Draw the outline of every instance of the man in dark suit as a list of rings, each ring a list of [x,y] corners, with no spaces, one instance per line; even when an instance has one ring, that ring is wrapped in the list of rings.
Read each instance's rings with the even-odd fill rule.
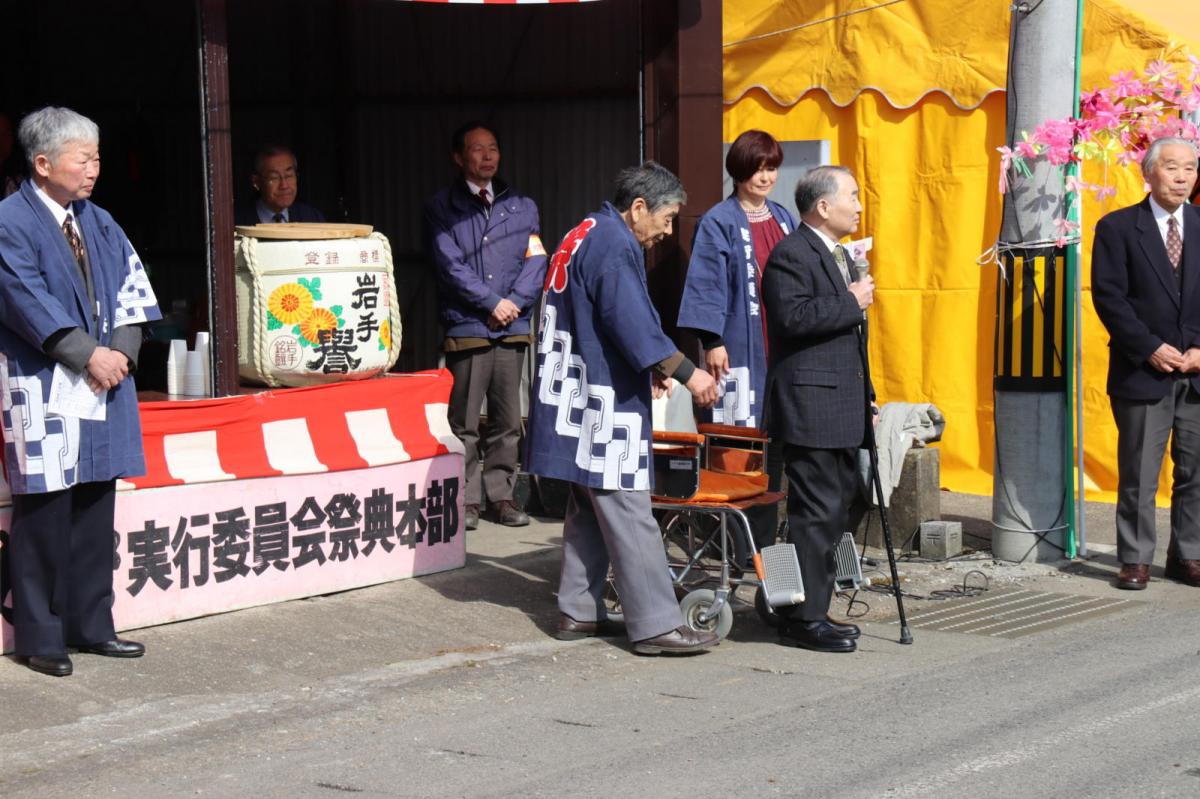
[[[1107,387],[1118,432],[1118,499],[1116,513],[1118,556],[1121,565],[1116,587],[1136,590],[1145,588],[1156,546],[1155,501],[1162,458],[1169,436],[1174,464],[1171,509],[1171,535],[1165,576],[1200,587],[1200,211],[1186,202],[1197,180],[1197,147],[1187,139],[1163,138],[1149,146],[1141,166],[1151,192],[1142,202],[1107,214],[1097,225],[1092,260],[1093,299],[1098,315],[1111,337]]]
[[[857,626],[836,624],[827,618],[836,574],[835,547],[847,525],[848,508],[857,486],[856,452],[863,444],[870,408],[870,389],[865,372],[865,310],[873,301],[874,280],[868,275],[853,283],[849,255],[837,242],[857,229],[862,208],[857,183],[848,168],[822,165],[811,170],[796,185],[796,202],[803,223],[774,248],[764,271],[762,289],[768,327],[770,362],[766,387],[766,424],[774,441],[781,442],[789,488],[788,510],[790,539],[796,547],[806,591],[806,601],[782,613],[788,619],[780,630],[782,643],[822,652],[853,652],[859,632]]]
[[[256,202],[252,205],[241,206],[235,209],[235,224],[248,226],[263,223],[306,222],[326,222],[324,215],[316,208],[298,200],[298,163],[295,155],[289,148],[279,145],[268,145],[259,150],[255,157],[251,183],[257,196]]]

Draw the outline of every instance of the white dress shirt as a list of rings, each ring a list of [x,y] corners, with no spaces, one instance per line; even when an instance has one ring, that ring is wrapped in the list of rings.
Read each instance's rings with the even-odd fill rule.
[[[60,229],[69,213],[72,219],[72,226],[75,230],[76,234],[82,239],[82,235],[76,219],[71,207],[64,207],[51,198],[43,189],[35,185],[35,193],[50,211],[54,218],[56,224]]]
[[[1184,218],[1183,214],[1184,208],[1183,204],[1176,208],[1174,212],[1168,212],[1158,204],[1151,194],[1149,199],[1152,212],[1154,219],[1164,243],[1166,245],[1168,229],[1168,218],[1172,217],[1176,218],[1178,231],[1181,242],[1183,241],[1184,233]]]
[[[801,222],[818,236],[832,254],[839,245],[839,242],[835,241],[819,230],[805,222]],[[835,255],[835,263],[837,263],[842,276],[848,286],[852,281],[849,272],[849,264],[839,263]]]

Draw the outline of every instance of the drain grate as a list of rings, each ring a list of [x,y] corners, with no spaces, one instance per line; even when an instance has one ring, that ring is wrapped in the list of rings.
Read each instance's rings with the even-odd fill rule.
[[[940,602],[934,607],[912,613],[907,617],[911,627],[940,631],[1009,638],[1015,638],[1111,614],[1143,603],[1122,598],[1086,596],[1026,590],[990,591],[978,597]]]

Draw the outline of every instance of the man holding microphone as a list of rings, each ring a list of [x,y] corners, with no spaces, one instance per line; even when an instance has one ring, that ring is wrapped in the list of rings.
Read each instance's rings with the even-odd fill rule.
[[[858,229],[862,207],[857,183],[849,169],[841,166],[819,166],[806,173],[796,186],[796,204],[802,220],[797,230],[775,247],[764,271],[763,286],[771,361],[766,386],[766,426],[774,441],[781,443],[789,489],[788,510],[790,540],[796,547],[807,596],[803,604],[780,609],[787,620],[780,628],[781,643],[822,652],[854,652],[859,628],[835,623],[827,618],[834,587],[836,545],[847,527],[849,506],[857,488],[857,450],[863,445],[874,397],[865,372],[865,311],[873,301],[874,281],[868,273],[854,280],[852,258],[838,242]]]

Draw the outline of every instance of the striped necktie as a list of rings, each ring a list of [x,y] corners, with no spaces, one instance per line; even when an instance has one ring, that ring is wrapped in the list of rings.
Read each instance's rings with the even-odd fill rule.
[[[1174,269],[1178,270],[1181,264],[1183,246],[1181,237],[1178,226],[1178,222],[1174,215],[1170,215],[1167,221],[1168,227],[1166,241],[1166,246],[1168,257]]]

